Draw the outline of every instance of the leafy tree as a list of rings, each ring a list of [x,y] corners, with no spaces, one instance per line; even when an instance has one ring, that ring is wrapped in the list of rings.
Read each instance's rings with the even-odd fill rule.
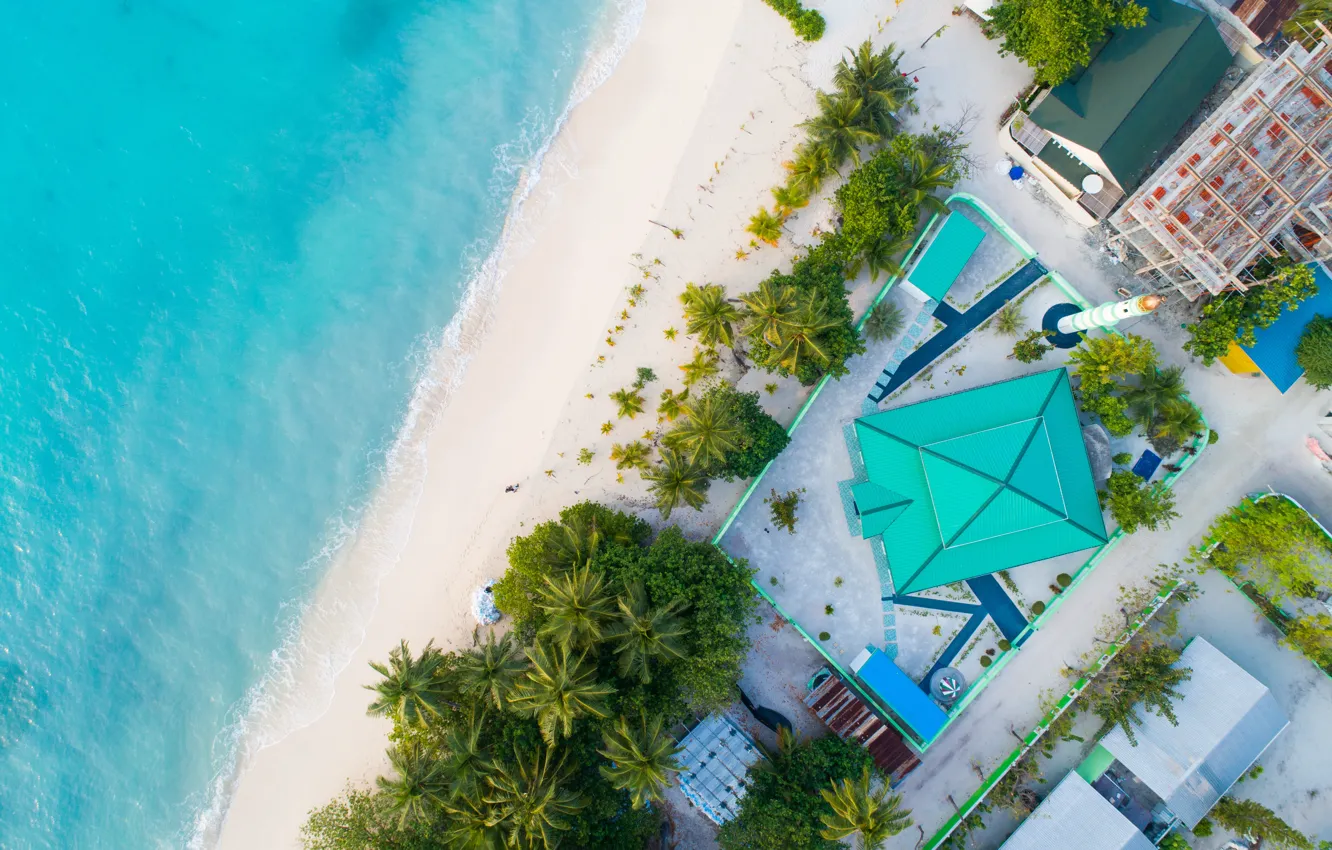
[[[1018,336],[1025,324],[1025,318],[1022,313],[1020,305],[1010,302],[998,311],[995,318],[995,328],[998,333],[1009,336]]]
[[[870,341],[881,342],[895,338],[902,330],[905,324],[905,319],[902,309],[889,301],[885,300],[874,307],[864,326],[864,333]]]
[[[739,431],[735,448],[724,452],[720,463],[710,468],[709,472],[728,481],[756,477],[763,468],[785,448],[790,439],[784,428],[763,409],[757,392],[743,393],[726,384],[709,389],[707,393],[725,396]]]
[[[764,207],[760,207],[756,213],[750,218],[745,230],[753,235],[758,239],[775,247],[778,243],[782,232],[783,221],[781,217],[771,212]]]
[[[858,778],[873,763],[869,753],[857,743],[829,735],[812,741],[796,743],[784,736],[785,745],[761,767],[750,771],[750,784],[735,818],[723,825],[718,839],[722,850],[839,850],[843,845],[822,835],[822,818],[829,811],[819,792],[843,780]]]
[[[785,528],[790,534],[794,534],[797,519],[796,511],[800,501],[800,496],[804,488],[790,491],[780,496],[774,488],[770,496],[764,499],[764,503],[770,506],[770,516],[774,525],[780,528]]]
[[[837,172],[837,165],[834,161],[829,146],[815,141],[808,141],[796,147],[794,158],[782,164],[789,174],[789,185],[808,195],[816,193],[828,177]]]
[[[1296,349],[1296,362],[1305,372],[1304,377],[1311,385],[1320,390],[1332,389],[1332,319],[1319,314],[1305,328]]]
[[[1256,343],[1255,330],[1270,327],[1285,311],[1297,309],[1301,302],[1318,294],[1318,287],[1312,271],[1307,266],[1291,264],[1277,269],[1267,283],[1252,287],[1244,293],[1232,292],[1215,297],[1204,307],[1199,321],[1185,326],[1191,337],[1183,346],[1184,350],[1202,359],[1204,365],[1211,365],[1216,359],[1225,355],[1233,342],[1251,346]]]
[[[1127,414],[1128,403],[1117,393],[1120,381],[1130,375],[1141,374],[1156,366],[1157,358],[1155,348],[1149,340],[1132,334],[1116,335],[1088,336],[1070,355],[1074,377],[1078,382],[1077,392],[1083,409],[1098,416],[1105,427],[1113,436],[1126,436],[1133,432],[1134,424]]]
[[[989,38],[1003,38],[1001,53],[1015,55],[1036,71],[1036,82],[1054,87],[1073,74],[1077,69],[1090,63],[1092,48],[1105,40],[1111,27],[1140,27],[1146,19],[1146,9],[1128,0],[1002,0],[989,11],[992,17],[985,29]]]
[[[1306,512],[1284,498],[1270,497],[1257,501],[1248,498],[1215,519],[1204,538],[1204,545],[1213,540],[1218,544],[1207,553],[1201,547],[1193,550],[1193,559],[1218,570],[1235,579],[1252,581],[1261,592],[1277,601],[1289,594],[1310,596],[1317,586],[1332,584],[1332,544]]]
[[[684,373],[683,382],[687,389],[706,381],[715,376],[719,371],[719,356],[714,349],[701,349],[696,347],[691,360],[678,368]]]
[[[733,565],[718,549],[705,541],[689,541],[676,527],[668,527],[645,549],[619,549],[607,552],[600,564],[624,586],[639,582],[647,589],[651,604],[658,606],[677,600],[687,628],[685,656],[670,663],[674,685],[680,696],[699,714],[721,709],[734,700],[734,686],[750,646],[746,632],[752,620],[758,598],[750,582],[753,572],[742,563]]]
[[[653,607],[649,602],[645,588],[640,582],[632,582],[617,600],[618,610],[617,620],[608,633],[608,637],[615,650],[620,677],[635,678],[645,684],[651,681],[652,661],[683,658],[684,637],[688,632],[676,613],[679,607],[679,600],[672,600],[662,605]]]
[[[829,840],[840,841],[854,834],[859,836],[858,846],[863,850],[877,850],[889,838],[900,833],[913,823],[909,811],[901,808],[901,795],[892,794],[888,782],[880,781],[877,789],[871,790],[871,770],[865,765],[857,782],[845,778],[832,784],[832,790],[820,789],[820,794],[832,811],[821,816],[824,828],[821,832],[822,837]]]
[[[567,738],[572,734],[574,721],[582,716],[606,717],[605,698],[612,693],[612,689],[595,681],[596,671],[586,660],[586,655],[571,656],[567,650],[538,643],[528,650],[530,666],[523,679],[519,681],[510,704],[517,712],[535,717],[547,746],[553,747],[560,736]]]
[[[805,41],[810,42],[819,40],[825,32],[826,22],[819,11],[812,9],[805,9],[796,17],[792,21],[793,29],[796,35]]]
[[[1287,848],[1291,850],[1313,850],[1314,844],[1310,839],[1288,824],[1270,809],[1253,800],[1238,800],[1231,797],[1223,797],[1209,813],[1209,817],[1224,828],[1243,836],[1262,840],[1263,847]]]
[[[1121,385],[1122,398],[1127,405],[1129,413],[1135,421],[1149,429],[1155,425],[1165,405],[1182,399],[1186,392],[1182,366],[1171,366],[1163,370],[1154,365],[1138,375],[1136,384]]]
[[[343,794],[319,809],[313,811],[301,830],[302,846],[308,850],[444,850],[445,845],[435,837],[433,827],[408,822],[402,830],[387,819],[379,798],[369,791],[348,787]]]
[[[615,461],[617,470],[631,469],[637,469],[641,470],[649,468],[650,447],[639,441],[634,441],[627,444],[613,444],[610,458]]]
[[[738,449],[742,435],[739,422],[731,405],[731,395],[726,393],[708,392],[686,406],[684,419],[667,435],[665,442],[671,448],[681,453],[689,462],[706,468],[722,462],[726,453]]]
[[[1049,344],[1047,332],[1040,330],[1033,330],[1015,343],[1012,356],[1020,362],[1029,363],[1040,361],[1047,353],[1054,350],[1054,346]]]
[[[1087,692],[1086,703],[1088,708],[1102,719],[1105,731],[1119,725],[1131,743],[1136,744],[1136,729],[1143,722],[1138,710],[1150,710],[1177,726],[1178,722],[1173,710],[1173,701],[1181,697],[1178,687],[1191,677],[1192,669],[1176,666],[1181,653],[1165,645],[1139,639],[1128,646],[1117,655],[1112,664],[1093,680]]]
[[[546,576],[536,606],[546,615],[538,633],[542,637],[548,638],[565,651],[588,648],[602,638],[602,628],[612,615],[614,608],[613,598],[601,574],[585,564],[561,575]]]
[[[1112,472],[1107,484],[1107,490],[1101,493],[1103,504],[1108,507],[1112,517],[1128,535],[1142,528],[1153,531],[1163,525],[1169,527],[1170,521],[1180,515],[1174,510],[1174,494],[1162,481],[1149,484],[1131,471],[1119,469]]]
[[[895,136],[890,144],[853,172],[836,194],[836,204],[843,217],[840,238],[847,256],[861,256],[868,246],[886,236],[906,237],[915,231],[920,215],[920,203],[933,189],[953,185],[958,176],[956,166],[950,160],[944,173],[938,171],[939,164],[926,154],[922,137],[904,133]]]
[[[827,148],[832,164],[837,167],[849,160],[858,165],[860,161],[860,147],[878,142],[881,138],[878,132],[868,128],[866,119],[862,115],[865,106],[859,98],[840,93],[830,95],[819,90],[815,95],[819,112],[801,125],[807,130],[812,141]]]
[[[438,763],[429,758],[421,745],[413,743],[389,749],[387,754],[395,775],[391,778],[380,776],[376,781],[386,813],[402,829],[410,825],[428,825],[433,818],[433,813],[442,805],[448,794],[447,781]]]
[[[449,694],[443,678],[444,667],[442,654],[429,642],[419,656],[413,657],[406,640],[390,652],[388,665],[372,661],[369,666],[382,676],[382,681],[364,687],[375,692],[376,696],[367,709],[367,714],[387,717],[402,726],[422,726],[430,716],[439,713]]]
[[[780,219],[784,219],[790,217],[798,209],[806,207],[809,203],[809,193],[804,186],[797,184],[790,184],[770,189],[774,199],[774,211]]]
[[[536,600],[547,576],[587,561],[608,548],[646,545],[651,535],[650,527],[635,516],[610,509],[592,501],[585,501],[562,509],[559,520],[541,523],[525,536],[514,539],[506,552],[509,567],[494,589],[495,601],[500,610],[514,617],[515,621],[530,623],[537,619]]]
[[[664,449],[661,453],[661,461],[655,469],[643,473],[643,478],[649,482],[649,489],[656,499],[656,504],[664,519],[668,519],[673,510],[683,504],[698,510],[707,502],[708,481],[705,469],[685,455],[672,449]]]
[[[568,817],[583,807],[585,802],[564,786],[569,777],[565,754],[556,759],[554,753],[538,750],[527,753],[514,746],[514,762],[501,764],[490,781],[490,788],[483,801],[497,813],[491,819],[501,828],[509,847],[551,850],[561,842],[558,833],[569,830]]]
[[[1164,837],[1157,846],[1161,850],[1191,850],[1191,846],[1183,836],[1178,833],[1173,832]]]
[[[834,75],[834,84],[840,93],[859,102],[861,106],[859,117],[863,127],[882,139],[891,137],[896,131],[893,113],[910,105],[916,88],[901,72],[899,66],[901,52],[892,44],[878,51],[874,50],[871,39],[867,39],[853,52],[848,49],[850,61],[844,57],[839,63]]]
[[[1319,613],[1299,618],[1288,626],[1282,643],[1302,653],[1323,669],[1332,669],[1332,616],[1326,613]]]
[[[663,731],[662,718],[656,717],[649,721],[646,716],[640,715],[639,723],[632,727],[622,715],[613,727],[603,732],[604,749],[598,751],[610,763],[600,768],[603,776],[615,787],[629,792],[636,810],[649,803],[662,800],[671,774],[680,770],[675,757],[679,750],[670,736]]]
[[[465,696],[484,699],[491,703],[496,710],[503,710],[517,680],[526,667],[522,651],[511,633],[507,633],[497,641],[493,631],[489,631],[485,644],[460,654],[457,672],[460,692]]]
[[[621,418],[628,418],[632,419],[638,414],[643,412],[644,399],[636,389],[621,389],[610,393],[610,398],[617,404],[617,416]]]

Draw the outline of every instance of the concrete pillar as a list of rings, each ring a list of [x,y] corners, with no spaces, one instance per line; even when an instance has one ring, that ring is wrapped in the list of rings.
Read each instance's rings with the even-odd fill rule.
[[[1060,333],[1068,334],[1089,330],[1095,327],[1108,328],[1125,319],[1151,313],[1165,300],[1158,295],[1145,295],[1118,302],[1109,302],[1094,308],[1063,317],[1058,321],[1057,328]]]

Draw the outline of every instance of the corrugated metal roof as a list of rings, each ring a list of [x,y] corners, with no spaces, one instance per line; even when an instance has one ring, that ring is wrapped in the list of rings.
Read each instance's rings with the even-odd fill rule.
[[[881,701],[924,741],[931,741],[940,733],[947,720],[947,714],[918,684],[897,667],[885,653],[874,647],[869,647],[852,666],[852,671]]]
[[[959,212],[953,211],[947,218],[907,276],[908,281],[928,297],[936,301],[942,300],[986,235],[982,229]]]
[[[713,821],[720,824],[733,818],[738,810],[740,799],[745,795],[747,771],[764,757],[751,738],[725,715],[712,715],[700,722],[681,742],[677,760],[681,768],[677,776],[682,792]]]
[[[1155,850],[1151,841],[1076,772],[1069,772],[1002,846],[1001,850],[1127,850]]]
[[[1192,669],[1191,678],[1179,687],[1181,696],[1173,706],[1179,726],[1153,713],[1143,713],[1143,725],[1135,730],[1138,745],[1131,744],[1121,728],[1113,729],[1100,744],[1164,801],[1191,830],[1290,722],[1269,689],[1200,636],[1191,642],[1176,665]]]
[[[894,513],[883,522],[861,522],[864,537],[882,536],[897,593],[909,593],[1096,546],[1107,538],[1066,370],[1060,368],[884,411],[856,420],[856,435],[868,481],[853,486],[877,485],[883,491],[864,489],[855,498],[863,516],[881,506],[884,490],[895,495]]]

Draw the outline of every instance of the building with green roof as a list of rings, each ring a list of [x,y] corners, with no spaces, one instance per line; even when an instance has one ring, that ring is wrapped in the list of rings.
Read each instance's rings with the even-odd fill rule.
[[[1168,0],[1138,0],[1148,11],[1144,26],[1128,28],[1115,27],[1086,68],[1052,90],[1030,114],[1030,120],[1053,136],[1036,157],[1076,188],[1085,176],[1095,172],[1119,185],[1126,195],[1140,184],[1169,143],[1221,79],[1233,58],[1211,18],[1198,9]]]
[[[881,535],[894,588],[886,593],[907,594],[1102,545],[1107,536],[1067,372],[1059,368],[879,412],[856,420],[854,430],[865,472],[850,487],[865,539]]]

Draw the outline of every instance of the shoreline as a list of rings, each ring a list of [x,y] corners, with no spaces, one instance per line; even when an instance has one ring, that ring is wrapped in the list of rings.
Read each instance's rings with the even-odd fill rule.
[[[740,0],[705,5],[698,0],[668,4],[648,0],[640,28],[611,74],[571,107],[537,167],[540,179],[525,178],[518,191],[531,193],[512,207],[497,253],[492,294],[458,324],[454,348],[441,347],[442,360],[472,348],[465,376],[440,399],[428,379],[419,386],[402,433],[420,437],[395,440],[394,452],[419,453],[416,473],[386,477],[350,547],[330,567],[300,624],[300,643],[342,639],[348,659],[334,671],[332,651],[298,660],[295,691],[304,694],[322,678],[332,683],[324,706],[289,724],[297,727],[276,742],[254,742],[237,757],[234,774],[218,776],[221,826],[202,824],[192,844],[223,847],[298,846],[297,833],[309,810],[333,798],[346,784],[372,781],[385,762],[387,722],[365,717],[363,684],[373,678],[367,661],[381,658],[403,636],[418,648],[431,638],[446,649],[469,645],[471,590],[504,569],[503,548],[528,516],[547,517],[574,500],[615,494],[578,492],[576,484],[541,478],[540,467],[559,447],[553,443],[572,421],[559,418],[575,401],[601,327],[629,285],[622,262],[656,237],[647,219],[662,215],[675,188],[676,166],[691,142],[741,12]],[[689,68],[666,79],[662,69],[682,46],[689,45]],[[678,324],[673,297],[660,296],[650,309]],[[582,272],[557,278],[569,287],[551,287],[550,268],[579,268]],[[526,485],[518,496],[504,496],[503,487],[517,479]],[[406,540],[395,556],[382,551],[393,538]],[[379,571],[354,568],[377,556],[383,564]],[[711,33],[697,34],[691,24],[705,18]],[[524,387],[523,394],[495,394],[501,386]],[[347,619],[362,621],[351,636],[347,641]]]

